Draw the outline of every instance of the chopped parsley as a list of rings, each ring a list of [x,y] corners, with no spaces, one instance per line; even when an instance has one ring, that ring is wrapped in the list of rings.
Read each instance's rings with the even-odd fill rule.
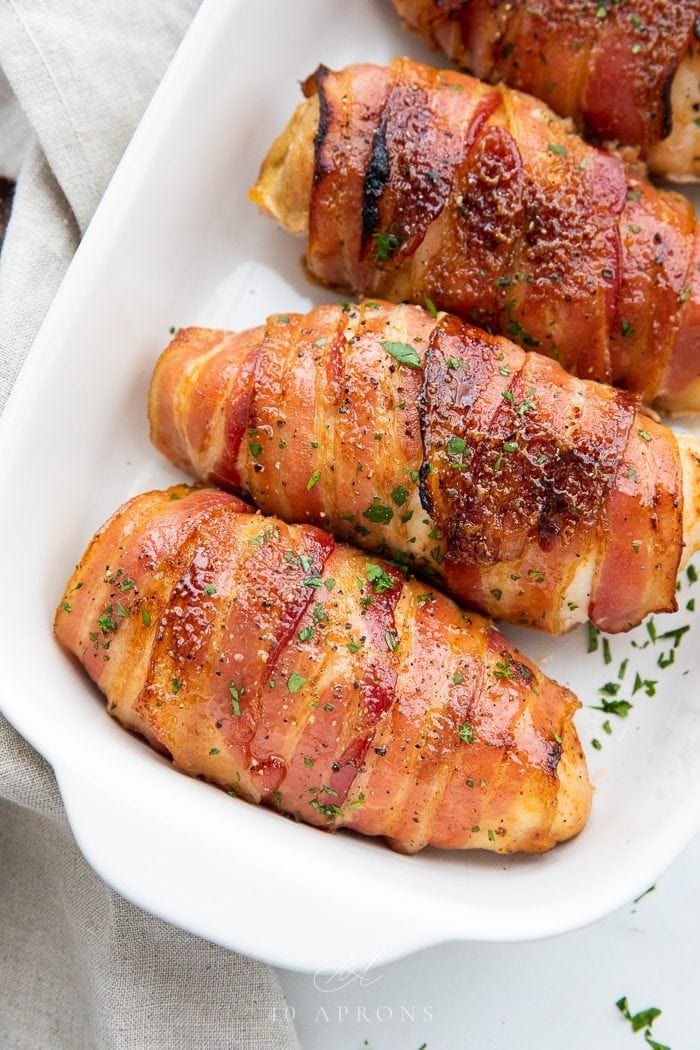
[[[477,737],[473,728],[470,724],[465,722],[459,727],[459,736],[462,741],[468,744],[470,744],[474,742]]]
[[[388,647],[391,652],[396,652],[399,642],[398,636],[396,630],[390,630],[385,633],[385,640]]]
[[[536,407],[536,404],[534,400],[535,388],[530,388],[530,390],[527,398],[521,402],[517,409],[517,413],[522,416],[526,414],[529,411],[534,411]]]
[[[595,710],[599,710],[607,714],[613,714],[619,717],[626,717],[633,706],[631,703],[625,700],[608,700],[603,697],[600,705],[591,705]]]
[[[453,436],[448,440],[446,448],[448,453],[451,455],[460,455],[465,452],[467,445],[467,441],[461,437]]]
[[[648,697],[654,697],[656,692],[656,685],[658,684],[656,680],[642,679],[640,674],[637,671],[632,689],[632,695],[643,689]]]
[[[496,662],[493,673],[494,677],[502,678],[512,680],[513,678],[513,672],[509,655],[507,653],[503,660]]]
[[[366,578],[373,586],[375,593],[380,594],[392,589],[395,585],[394,580],[378,565],[369,562],[366,567]]]
[[[421,361],[416,349],[407,343],[390,341],[382,341],[381,346],[396,360],[400,363],[412,368],[419,369],[421,366]]]
[[[393,509],[378,502],[374,502],[364,511],[362,516],[373,523],[384,524],[388,524],[392,519],[394,515]]]
[[[403,239],[396,234],[392,233],[387,234],[383,233],[378,233],[374,235],[376,244],[375,249],[375,261],[380,262],[387,261],[397,252],[403,243]]]
[[[634,1033],[644,1030],[645,1043],[653,1050],[671,1050],[669,1047],[654,1040],[651,1035],[651,1031],[654,1021],[663,1013],[658,1007],[649,1007],[632,1015],[626,996],[622,996],[615,1004],[622,1015],[630,1024]]]
[[[118,623],[111,615],[112,607],[110,606],[106,612],[97,617],[97,625],[104,635],[117,629]]]
[[[230,681],[228,687],[228,691],[231,698],[231,706],[232,714],[236,717],[241,717],[240,698],[239,691],[234,682]]]

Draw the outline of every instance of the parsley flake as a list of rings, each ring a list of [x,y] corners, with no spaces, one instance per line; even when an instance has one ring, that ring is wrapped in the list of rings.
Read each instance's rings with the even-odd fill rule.
[[[378,263],[389,259],[396,253],[403,243],[402,238],[396,234],[392,233],[387,234],[378,232],[375,236],[376,247],[375,248],[375,259]]]
[[[394,515],[393,509],[378,502],[374,502],[364,511],[362,516],[373,523],[384,524],[388,524],[392,519]]]
[[[395,584],[393,579],[378,565],[372,563],[368,563],[365,572],[367,581],[371,583],[376,593],[381,594],[393,588]]]
[[[468,744],[470,744],[474,742],[476,738],[475,732],[473,728],[470,724],[465,722],[459,727],[459,736],[462,741]]]
[[[417,369],[421,368],[421,361],[416,349],[407,343],[390,341],[382,341],[380,346],[396,360],[400,363],[412,368]]]
[[[228,685],[228,691],[231,698],[231,707],[232,713],[236,718],[241,716],[240,700],[239,691],[234,682],[232,680]]]

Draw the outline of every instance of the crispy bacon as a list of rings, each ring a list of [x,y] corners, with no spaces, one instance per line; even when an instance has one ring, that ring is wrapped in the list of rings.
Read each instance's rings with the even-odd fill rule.
[[[504,620],[559,633],[588,618],[611,633],[631,628],[652,612],[675,610],[677,569],[700,545],[698,443],[652,421],[632,394],[572,377],[552,361],[446,315],[370,300],[358,306],[322,306],[305,315],[274,315],[263,328],[240,334],[200,329],[181,330],[158,362],[152,382],[149,411],[152,440],[161,452],[202,479],[220,481],[270,514],[327,527],[337,536],[413,566],[462,601]],[[241,443],[219,421],[234,414],[248,435]],[[198,383],[204,361],[208,379]]]
[[[636,0],[633,5],[621,3],[573,3],[569,0],[541,0],[536,5],[524,0],[392,0],[405,24],[482,80],[494,83],[501,81],[544,100],[556,113],[572,117],[587,134],[602,141],[611,140],[638,147],[660,175],[700,177],[700,131],[694,127],[695,147],[684,156],[685,165],[668,167],[665,152],[654,147],[677,131],[675,146],[683,142],[682,132],[693,123],[698,90],[673,92],[677,80],[682,89],[686,70],[692,70],[700,35],[700,0]]]
[[[336,74],[322,67],[305,85],[306,99],[266,160],[251,198],[291,230],[309,229],[307,264],[312,274],[326,283],[361,294],[434,305],[552,357],[574,374],[628,388],[669,412],[700,410],[700,244],[694,212],[688,200],[652,187],[623,158],[589,146],[541,103],[500,85],[492,88],[470,77],[399,58],[388,67],[352,66]]]
[[[217,490],[180,487],[133,497],[95,536],[69,583],[56,615],[56,636],[79,660],[107,697],[109,713],[171,758],[183,772],[202,777],[249,801],[266,803],[309,824],[387,837],[395,848],[412,853],[430,844],[444,848],[542,852],[580,831],[588,813],[591,789],[572,717],[579,703],[570,691],[548,679],[483,618],[461,612],[449,599],[425,589],[386,562],[373,562],[312,526],[293,526],[257,514],[234,497]]]

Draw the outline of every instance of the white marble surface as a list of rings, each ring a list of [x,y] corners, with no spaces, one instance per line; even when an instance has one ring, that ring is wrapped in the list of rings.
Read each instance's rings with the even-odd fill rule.
[[[514,944],[457,943],[440,946],[360,974],[338,975],[335,979],[278,970],[303,1050],[418,1050],[425,1044],[426,1050],[631,1050],[649,1050],[642,1031],[634,1033],[614,1004],[625,994],[634,1013],[653,1006],[663,1010],[652,1027],[652,1039],[671,1050],[699,1050],[700,1026],[696,1004],[700,972],[700,835],[647,895],[588,928],[542,942]]]

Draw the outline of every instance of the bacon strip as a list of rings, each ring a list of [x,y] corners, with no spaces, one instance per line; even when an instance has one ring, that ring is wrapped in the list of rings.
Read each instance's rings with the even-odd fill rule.
[[[307,102],[273,147],[250,197],[286,226],[298,230],[299,201],[306,200],[309,236],[306,260],[311,274],[325,283],[361,294],[436,306],[556,359],[571,373],[628,388],[666,411],[700,411],[700,281],[697,274],[696,219],[689,201],[644,183],[637,167],[589,145],[540,103],[500,85],[492,88],[472,78],[398,58],[389,67],[353,66],[336,73],[324,68],[306,82]],[[315,154],[314,179],[306,181],[309,159]],[[312,136],[322,114],[323,135]]]
[[[572,717],[579,704],[571,692],[546,678],[481,617],[464,614],[441,594],[423,595],[423,587],[385,562],[373,562],[312,526],[288,526],[278,519],[261,517],[236,498],[216,490],[181,487],[134,497],[98,532],[70,580],[56,615],[55,632],[106,694],[110,713],[171,757],[180,770],[204,778],[249,801],[265,803],[308,823],[331,829],[346,827],[387,838],[395,848],[411,852],[430,844],[446,848],[542,852],[581,830],[589,809],[591,789]]]
[[[238,476],[231,489],[251,496],[266,512],[327,527],[338,537],[410,565],[466,603],[504,620],[559,633],[589,618],[608,632],[627,630],[650,613],[675,610],[678,564],[698,547],[697,454],[681,453],[676,435],[644,414],[636,397],[612,388],[572,377],[552,361],[446,315],[436,317],[419,308],[369,300],[356,307],[322,306],[305,315],[275,316],[248,341],[198,329],[181,331],[162,355],[152,381],[149,418],[155,447],[205,481]],[[208,342],[233,348],[212,358],[229,380],[229,402],[216,395],[204,400],[192,384]],[[233,413],[243,419],[251,438],[228,451],[213,427],[197,449],[187,435],[206,432],[196,421]],[[233,358],[241,373],[254,375],[252,387],[243,387],[231,373]],[[248,359],[238,356],[240,345],[248,345]],[[212,380],[210,391],[222,391],[225,385]]]
[[[572,117],[586,133],[600,140],[613,140],[639,147],[643,156],[653,155],[653,147],[671,134],[674,122],[684,121],[685,111],[674,112],[671,87],[678,70],[698,46],[700,3],[695,0],[635,0],[634,5],[614,3],[571,4],[570,0],[543,0],[534,5],[525,0],[392,0],[405,24],[482,80],[494,83],[501,81],[544,100],[556,113]],[[697,163],[688,170],[700,174]]]

